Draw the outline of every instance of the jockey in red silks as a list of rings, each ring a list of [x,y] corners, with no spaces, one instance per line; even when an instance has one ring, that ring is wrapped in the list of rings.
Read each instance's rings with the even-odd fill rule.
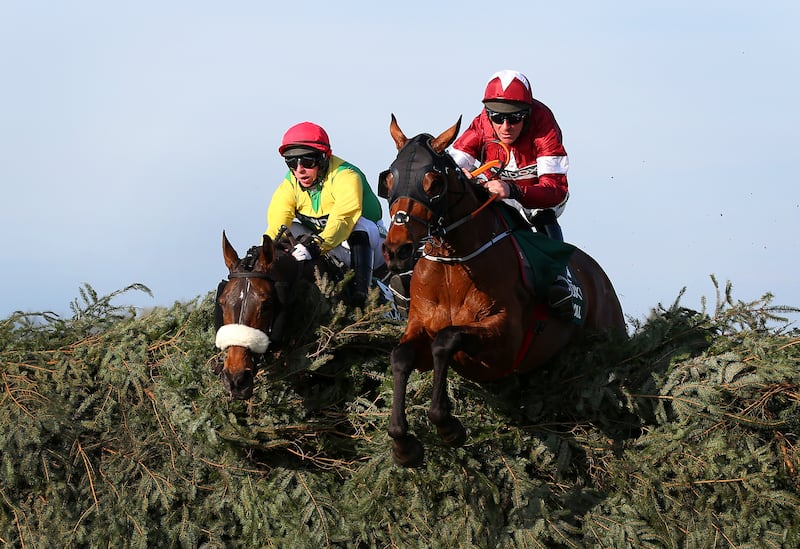
[[[517,209],[536,230],[556,240],[563,241],[563,235],[557,219],[563,211],[569,197],[567,177],[568,157],[562,142],[561,130],[551,110],[543,103],[533,98],[531,86],[526,76],[514,70],[502,70],[492,75],[486,86],[483,99],[484,108],[449,149],[449,153],[466,173],[493,160],[499,161],[499,168],[482,181],[484,186]],[[550,291],[548,298],[550,307],[560,317],[568,318],[572,314],[569,284],[564,276],[559,276]]]

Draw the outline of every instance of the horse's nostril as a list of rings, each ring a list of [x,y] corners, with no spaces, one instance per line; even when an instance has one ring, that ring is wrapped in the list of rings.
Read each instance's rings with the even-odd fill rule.
[[[411,259],[413,252],[413,246],[410,244],[405,244],[399,248],[397,254],[398,258],[405,261]]]
[[[223,384],[232,398],[245,400],[252,396],[254,383],[254,376],[252,370],[247,369],[242,371],[232,374],[227,371],[223,371]]]

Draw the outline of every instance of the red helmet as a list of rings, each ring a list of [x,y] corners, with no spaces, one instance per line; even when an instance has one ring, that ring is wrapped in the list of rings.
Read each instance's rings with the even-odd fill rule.
[[[527,77],[518,71],[508,70],[503,70],[495,73],[491,76],[485,90],[483,101],[485,103],[490,102],[496,106],[500,106],[504,104],[509,104],[513,106],[517,106],[517,110],[529,106],[533,103],[533,97],[531,87]],[[491,104],[486,106],[492,108]]]
[[[292,149],[299,149],[296,151],[302,155],[303,149],[306,152],[321,151],[325,156],[329,156],[331,153],[330,141],[327,132],[320,126],[310,122],[303,122],[290,127],[284,134],[279,150],[279,154],[283,155]]]

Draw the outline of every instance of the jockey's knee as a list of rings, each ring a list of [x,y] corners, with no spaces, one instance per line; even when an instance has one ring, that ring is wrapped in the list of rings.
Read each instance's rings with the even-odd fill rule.
[[[532,223],[536,231],[545,234],[553,240],[563,242],[563,234],[560,226],[558,222],[556,213],[551,209],[547,209],[545,210],[540,210],[534,217]]]
[[[534,217],[532,221],[532,225],[540,232],[546,232],[541,228],[549,224],[557,223],[557,218],[554,210],[550,209],[542,209],[537,212]]]

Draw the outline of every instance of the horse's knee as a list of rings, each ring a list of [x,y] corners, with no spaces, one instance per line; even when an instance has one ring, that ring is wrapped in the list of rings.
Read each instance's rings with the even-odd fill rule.
[[[451,326],[443,329],[438,332],[432,344],[432,351],[435,356],[451,356],[459,350],[468,354],[473,354],[479,351],[479,342],[478,338],[457,326]]]
[[[427,412],[427,415],[430,421],[435,425],[439,425],[446,421],[447,417],[450,415],[449,412],[441,407],[435,408],[431,407]]]
[[[393,375],[397,376],[399,375],[408,378],[413,370],[414,366],[414,354],[413,349],[408,346],[401,345],[395,348],[391,353],[390,358],[390,362]]]

